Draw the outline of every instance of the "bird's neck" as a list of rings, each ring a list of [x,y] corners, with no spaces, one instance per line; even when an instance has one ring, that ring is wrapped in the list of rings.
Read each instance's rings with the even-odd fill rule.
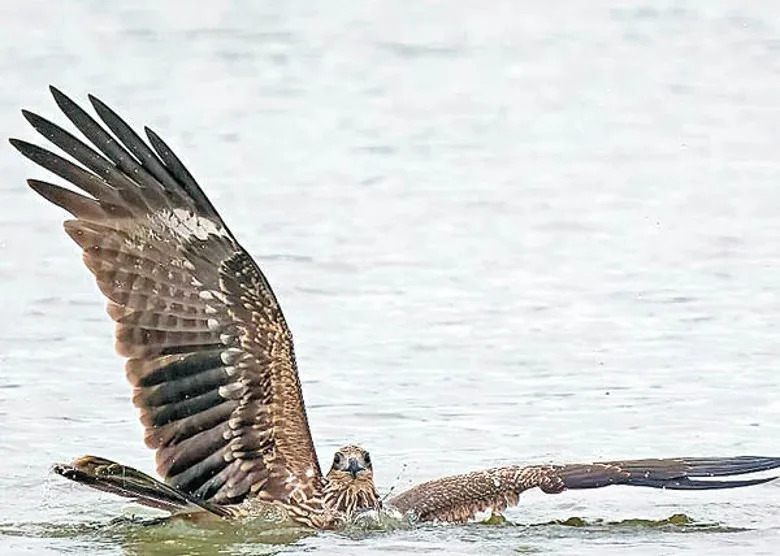
[[[377,510],[381,508],[381,502],[371,479],[361,479],[344,481],[332,479],[326,481],[324,488],[325,501],[327,506],[334,511],[344,514],[349,518],[360,512],[370,510]]]

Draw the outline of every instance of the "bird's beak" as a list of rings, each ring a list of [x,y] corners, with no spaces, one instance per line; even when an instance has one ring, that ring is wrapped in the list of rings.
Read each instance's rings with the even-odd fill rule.
[[[356,478],[358,472],[363,471],[364,467],[360,466],[356,458],[351,457],[349,460],[348,472],[352,475],[353,478]]]

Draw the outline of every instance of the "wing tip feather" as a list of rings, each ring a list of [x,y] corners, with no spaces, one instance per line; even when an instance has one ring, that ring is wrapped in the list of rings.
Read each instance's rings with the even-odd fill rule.
[[[36,130],[38,126],[36,122],[42,120],[43,118],[34,112],[27,109],[20,109],[23,116]]]

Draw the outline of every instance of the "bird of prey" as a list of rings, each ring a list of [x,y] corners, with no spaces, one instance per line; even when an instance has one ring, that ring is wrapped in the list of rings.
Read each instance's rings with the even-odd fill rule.
[[[227,518],[245,515],[256,507],[270,505],[298,524],[317,529],[337,528],[364,511],[381,510],[415,521],[463,522],[486,510],[500,511],[516,503],[521,492],[537,487],[547,493],[620,484],[682,490],[739,487],[762,483],[775,478],[723,479],[718,478],[780,468],[780,458],[752,457],[650,459],[567,465],[539,465],[502,467],[432,480],[382,502],[374,486],[372,462],[368,452],[354,445],[337,450],[327,475],[321,472],[308,424],[291,335],[279,303],[261,269],[238,242],[198,184],[169,146],[153,130],[145,128],[147,143],[108,106],[93,96],[88,97],[101,123],[56,88],[50,88],[57,105],[92,147],[47,119],[24,109],[23,115],[36,130],[72,160],[20,139],[9,140],[23,155],[76,187],[79,192],[40,180],[27,181],[33,190],[74,217],[64,222],[65,232],[83,249],[83,260],[107,299],[107,312],[116,323],[116,351],[127,359],[125,369],[145,431],[145,444],[156,451],[156,467],[164,483],[130,467],[90,455],[53,467],[54,472],[76,482],[133,499],[142,504],[176,513],[206,512]]]

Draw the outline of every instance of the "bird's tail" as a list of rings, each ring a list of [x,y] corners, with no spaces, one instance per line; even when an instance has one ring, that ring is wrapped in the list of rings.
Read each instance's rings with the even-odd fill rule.
[[[132,499],[146,506],[176,513],[208,512],[226,518],[232,514],[224,507],[194,498],[140,471],[100,457],[87,455],[76,459],[69,464],[55,464],[52,469],[53,472],[66,478],[102,491],[108,492]]]
[[[766,477],[746,479],[735,479],[731,476],[760,472],[780,468],[780,458],[747,456],[739,457],[709,458],[652,459],[605,462],[595,464],[563,466],[559,472],[566,489],[596,488],[616,484],[661,488],[673,490],[708,490],[749,486],[764,483],[775,479],[778,477]],[[725,480],[712,479],[721,477],[729,478]]]

